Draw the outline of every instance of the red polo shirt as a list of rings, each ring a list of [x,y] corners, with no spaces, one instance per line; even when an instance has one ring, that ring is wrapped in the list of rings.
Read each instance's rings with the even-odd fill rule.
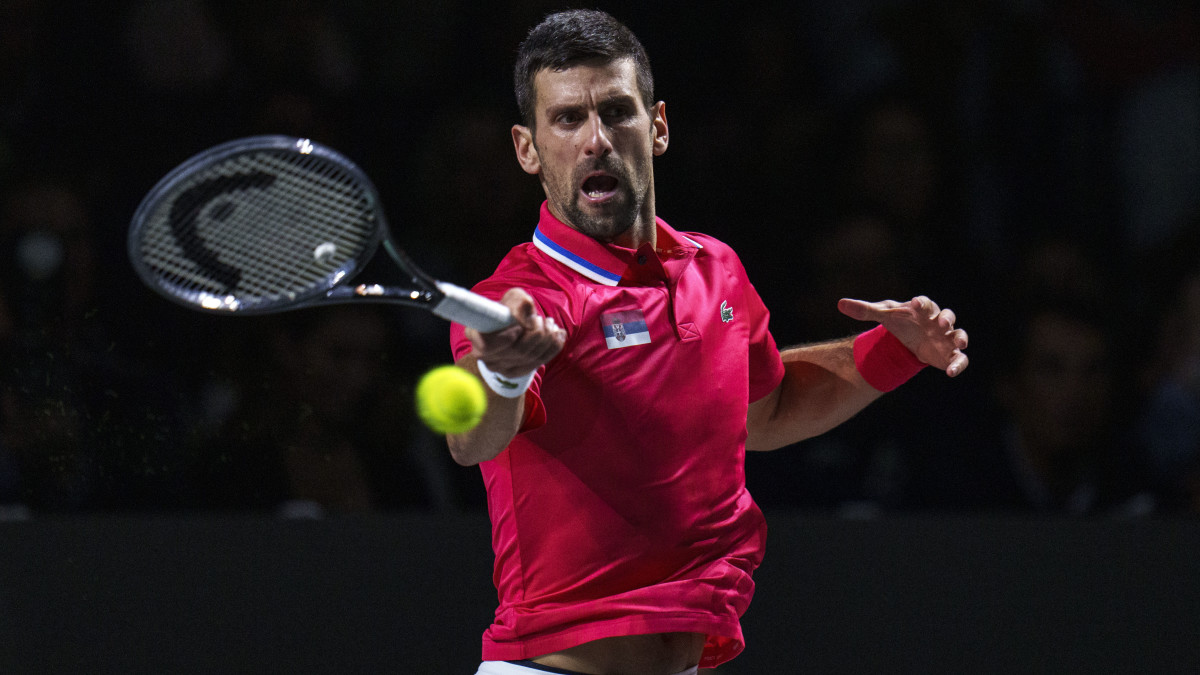
[[[603,637],[677,631],[708,634],[701,667],[713,667],[735,656],[744,647],[739,619],[754,593],[751,575],[762,559],[766,530],[764,518],[744,487],[744,447],[748,404],[768,394],[782,381],[783,367],[768,325],[768,313],[731,248],[702,234],[678,232],[657,220],[657,251],[647,245],[637,250],[602,244],[556,220],[545,205],[532,242],[516,246],[476,291],[496,299],[512,286],[527,290],[544,316],[552,317],[568,334],[562,353],[540,369],[525,399],[529,412],[525,426],[504,452],[480,466],[488,492],[499,606],[482,644],[484,661],[530,658]],[[471,350],[461,326],[453,325],[450,338],[456,360]]]

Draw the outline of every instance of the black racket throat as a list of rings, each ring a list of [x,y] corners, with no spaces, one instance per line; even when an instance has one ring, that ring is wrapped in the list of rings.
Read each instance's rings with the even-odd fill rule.
[[[343,301],[391,303],[417,307],[423,307],[436,305],[446,296],[436,289],[421,289],[397,286],[385,286],[377,284],[360,284],[352,286],[338,286],[330,289],[326,296],[329,301]]]

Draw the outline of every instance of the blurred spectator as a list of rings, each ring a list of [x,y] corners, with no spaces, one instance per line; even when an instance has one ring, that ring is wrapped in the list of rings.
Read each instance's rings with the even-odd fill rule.
[[[1119,285],[1119,278],[1113,278],[1119,270],[1111,266],[1102,266],[1099,260],[1099,253],[1093,253],[1082,243],[1066,237],[1051,227],[1045,227],[1044,232],[1027,243],[1018,267],[1009,271],[1010,283],[1009,294],[1015,297],[1035,298],[1041,296],[1060,298],[1078,298],[1093,306],[1099,303]]]
[[[157,0],[136,2],[127,17],[125,40],[137,77],[147,89],[196,96],[211,96],[226,80],[233,65],[233,57],[230,41],[216,23],[212,12],[204,0]]]
[[[126,478],[123,463],[115,455],[132,432],[124,427],[127,412],[138,400],[137,391],[120,386],[137,378],[121,370],[111,351],[111,340],[98,306],[98,265],[91,222],[84,200],[75,189],[60,181],[30,179],[11,188],[0,206],[0,249],[6,256],[0,291],[7,314],[4,320],[0,402],[0,439],[15,459],[8,466],[16,469],[17,500],[40,509],[80,509],[107,505],[115,494],[131,486],[118,484]],[[146,424],[135,433],[145,433],[152,424]]]
[[[1125,440],[1120,432],[1121,413],[1115,407],[1117,379],[1113,366],[1113,344],[1105,326],[1090,313],[1074,308],[1051,308],[1043,305],[1031,308],[1022,334],[1015,335],[1011,375],[1000,377],[998,399],[1011,421],[1004,440],[1010,472],[996,476],[1000,483],[1010,478],[1009,488],[1018,488],[1014,493],[997,495],[1003,503],[1006,498],[1038,508],[1061,510],[1070,513],[1087,513],[1111,505],[1121,494],[1130,475],[1117,471],[1120,453],[1129,451],[1120,444]]]
[[[6,195],[0,211],[0,234],[4,243],[3,249],[8,258],[4,267],[5,285],[17,332],[24,339],[42,338],[51,341],[84,340],[85,332],[96,324],[88,321],[88,310],[92,304],[96,290],[93,284],[99,263],[94,254],[90,219],[82,197],[71,187],[59,181],[34,179],[18,184]]]
[[[905,403],[917,382],[911,382],[906,387],[878,401],[838,428],[789,448],[769,453],[748,453],[746,464],[748,486],[760,505],[860,510],[864,508],[875,510],[897,507],[902,501],[906,486],[909,460],[894,433],[902,423],[897,415],[905,414]],[[805,343],[837,338],[863,331],[865,326],[840,314],[836,308],[839,298],[912,298],[911,265],[891,220],[867,209],[848,212],[831,223],[806,234],[799,264],[787,270],[795,281],[786,287],[793,291],[787,303],[776,306],[772,315],[772,329],[778,338],[800,335]],[[963,394],[963,381],[955,381],[958,396]],[[924,430],[941,425],[921,425]]]
[[[463,103],[441,113],[407,162],[416,195],[438,195],[411,206],[415,210],[397,224],[412,234],[409,245],[435,276],[469,286],[491,274],[498,256],[502,256],[515,241],[531,237],[536,222],[530,218],[530,205],[540,202],[538,180],[522,172],[515,159],[509,130],[515,120],[497,106]]]
[[[1154,471],[1156,480],[1168,496],[1173,506],[1200,514],[1200,270],[1194,270],[1179,286],[1174,310],[1162,317],[1158,346],[1150,373],[1152,380],[1137,428],[1138,438]]]
[[[247,109],[262,98],[241,98],[235,87],[244,70],[239,46],[208,0],[133,0],[126,3],[104,47],[112,64],[102,80],[104,84],[87,110],[94,127],[91,133],[110,137],[102,156],[84,159],[85,167],[95,172],[96,192],[122,209],[121,220],[127,221],[141,196],[173,166],[204,148],[245,134]]]
[[[365,104],[354,97],[363,89],[360,46],[347,31],[343,7],[335,3],[301,0],[302,1],[244,3],[226,7],[225,23],[230,26],[242,50],[240,54],[243,68],[237,75],[234,90],[249,112],[244,134],[285,134],[316,139],[356,158],[361,155],[357,127],[365,121],[354,116]]]
[[[64,181],[31,178],[11,188],[0,207],[0,250],[8,256],[0,282],[0,296],[8,310],[0,364],[0,443],[15,457],[17,500],[39,510],[74,510],[168,508],[179,505],[177,491],[193,459],[179,441],[184,432],[178,421],[190,389],[176,366],[153,363],[123,344],[115,327],[130,322],[124,310],[129,298],[109,293],[89,206],[77,188]],[[202,356],[199,343],[191,345],[191,355]],[[127,329],[153,335],[145,326]]]
[[[951,139],[935,127],[936,117],[923,97],[900,88],[880,91],[852,106],[833,133],[827,159],[835,173],[834,204],[839,211],[866,212],[881,217],[891,230],[898,261],[910,286],[952,308],[962,317],[982,315],[981,304],[999,267],[997,260],[970,238],[960,202],[957,167],[950,163],[947,149]]]
[[[1143,277],[1148,279],[1151,291],[1146,300],[1153,343],[1151,354],[1141,373],[1141,397],[1135,430],[1137,443],[1152,471],[1155,482],[1165,496],[1168,508],[1200,514],[1200,219],[1193,219],[1193,225],[1171,240],[1169,249],[1149,258],[1157,269],[1146,269]]]
[[[1050,4],[1050,20],[1077,64],[1090,109],[1101,112],[1095,117],[1103,126],[1091,133],[1104,143],[1102,159],[1112,185],[1111,195],[1104,194],[1105,185],[1089,184],[1091,195],[1119,214],[1123,243],[1147,251],[1170,240],[1200,204],[1200,162],[1200,86],[1200,11],[1195,3],[1176,0],[1145,2],[1138,0],[1111,0],[1101,3],[1078,0],[1063,0]]]
[[[0,440],[12,457],[0,468],[17,474],[4,481],[14,493],[9,499],[40,508],[76,508],[89,505],[99,492],[99,475],[89,412],[99,402],[92,377],[99,347],[96,322],[88,317],[96,263],[89,245],[88,218],[80,197],[65,185],[34,180],[11,189],[0,206],[0,249],[6,257],[0,284],[0,297],[6,314],[0,325],[3,349],[0,400]]]
[[[909,236],[917,237],[923,234],[918,228],[925,229],[932,219],[945,216],[936,212],[942,205],[944,186],[943,163],[936,146],[929,118],[918,103],[905,95],[885,93],[866,102],[861,110],[851,117],[850,135],[844,148],[846,167],[842,185],[846,200],[880,209],[905,227]],[[931,245],[930,240],[916,243]]]
[[[429,441],[434,437],[416,422],[409,393],[413,377],[396,361],[401,339],[386,319],[388,308],[347,305],[306,310],[254,320],[241,350],[228,352],[224,371],[235,389],[228,391],[218,434],[200,440],[210,456],[196,486],[200,502],[216,508],[240,508],[327,513],[349,513],[408,508],[434,509],[460,507],[464,503],[458,492],[464,471],[455,471],[445,447]]]
[[[1005,270],[990,301],[992,319],[971,333],[978,396],[954,397],[933,424],[942,424],[942,433],[930,438],[903,438],[901,442],[914,462],[905,506],[918,509],[985,510],[1032,510],[1046,513],[1136,515],[1155,509],[1144,468],[1130,442],[1132,360],[1121,356],[1132,338],[1123,332],[1132,307],[1120,290],[1125,284],[1098,252],[1048,229],[1045,235],[1028,242],[1016,266]]]
[[[913,507],[979,511],[1021,510],[1078,515],[1135,516],[1152,512],[1157,506],[1128,437],[1129,416],[1124,374],[1120,367],[1119,348],[1107,305],[1095,305],[1079,298],[1053,298],[1045,294],[1015,298],[1014,311],[1005,315],[1013,326],[1000,337],[1005,343],[988,354],[1001,360],[994,370],[994,407],[1000,418],[990,421],[984,416],[971,425],[955,424],[964,431],[953,445],[932,447],[915,475],[912,502]],[[911,444],[923,443],[925,439],[909,439]]]
[[[864,329],[860,322],[853,321],[836,311],[836,303],[841,298],[908,298],[916,292],[912,277],[913,265],[902,243],[902,235],[888,218],[867,209],[850,212],[840,217],[828,228],[816,228],[807,235],[803,249],[804,263],[792,274],[801,273],[807,281],[802,292],[793,294],[791,306],[782,311],[794,318],[780,317],[781,322],[799,321],[803,325],[794,332],[805,340],[831,339],[859,332]]]

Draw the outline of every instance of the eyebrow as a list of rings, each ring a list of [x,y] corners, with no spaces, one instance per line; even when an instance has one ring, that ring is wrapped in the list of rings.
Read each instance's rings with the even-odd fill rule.
[[[636,102],[639,97],[631,93],[621,92],[619,93],[611,93],[602,99],[602,103],[627,102]]]
[[[602,107],[615,104],[623,104],[636,106],[639,97],[624,92],[609,94],[600,99],[596,107]],[[587,108],[587,104],[572,102],[565,102],[563,103],[548,105],[546,109],[546,114],[551,117],[562,112]]]

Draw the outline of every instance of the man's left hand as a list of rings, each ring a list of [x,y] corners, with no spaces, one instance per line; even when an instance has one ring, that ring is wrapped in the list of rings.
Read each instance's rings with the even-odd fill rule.
[[[918,296],[907,302],[899,302],[888,300],[873,302],[844,298],[839,301],[838,308],[842,313],[857,320],[878,322],[896,337],[922,362],[943,370],[951,377],[959,375],[968,366],[968,357],[961,351],[967,348],[968,335],[962,328],[955,328],[956,314],[950,309],[942,309],[928,297]]]

